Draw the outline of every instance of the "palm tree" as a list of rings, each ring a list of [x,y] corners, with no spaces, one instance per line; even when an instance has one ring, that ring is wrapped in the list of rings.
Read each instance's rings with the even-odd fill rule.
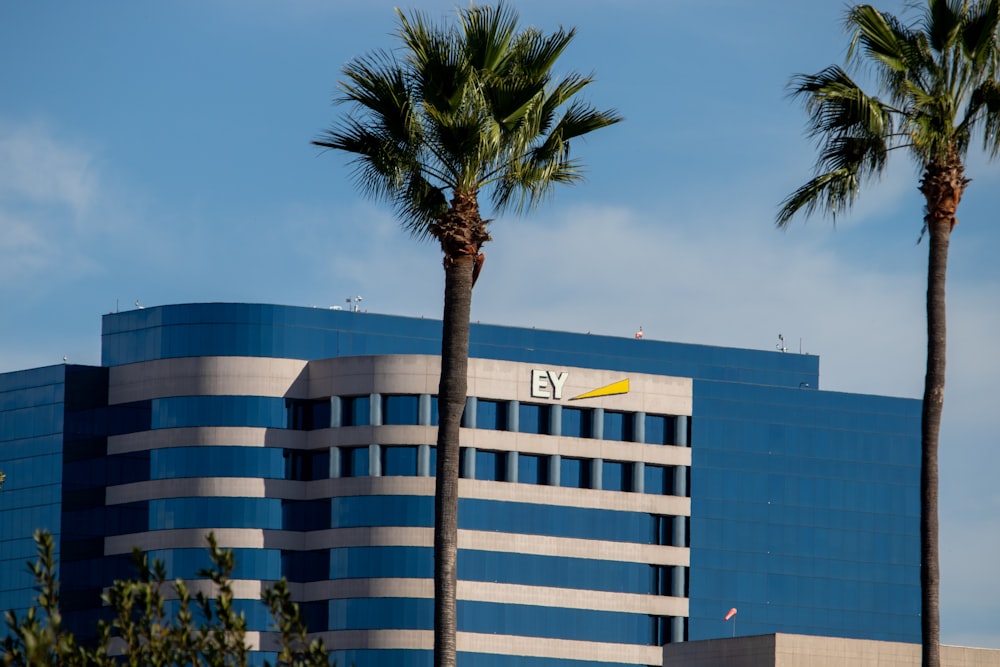
[[[951,234],[957,222],[956,211],[968,183],[964,165],[970,143],[976,138],[991,159],[1000,152],[1000,0],[929,0],[920,17],[910,25],[867,4],[848,8],[845,24],[852,36],[847,63],[870,67],[882,98],[867,94],[841,67],[831,66],[814,75],[798,75],[792,79],[791,93],[804,99],[809,118],[810,135],[819,140],[816,176],[784,200],[776,224],[783,229],[796,213],[820,210],[834,215],[853,204],[862,183],[884,172],[890,150],[903,149],[922,171],[919,187],[926,203],[922,234],[928,235],[929,254],[927,300],[927,355],[921,426],[921,509],[922,665],[939,666],[938,445],[944,394],[946,333],[945,290],[947,256]]]
[[[501,4],[495,7],[470,7],[459,11],[457,25],[434,26],[423,14],[398,12],[400,51],[376,51],[346,64],[339,102],[351,104],[351,112],[313,144],[352,154],[358,186],[371,197],[392,203],[405,229],[417,238],[434,238],[443,250],[445,275],[435,501],[435,613],[434,624],[435,666],[455,665],[457,526],[460,421],[466,401],[469,326],[472,289],[483,263],[482,245],[491,239],[488,220],[481,217],[479,195],[488,192],[494,209],[524,212],[544,200],[558,184],[580,182],[582,165],[570,156],[570,140],[621,120],[613,110],[599,111],[574,97],[593,80],[576,72],[556,81],[551,70],[576,33],[561,28],[548,36],[534,28],[518,29],[516,13]]]

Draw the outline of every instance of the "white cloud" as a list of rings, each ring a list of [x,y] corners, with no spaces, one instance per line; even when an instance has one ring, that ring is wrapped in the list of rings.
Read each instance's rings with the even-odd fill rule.
[[[11,203],[26,202],[46,206],[56,206],[72,213],[74,218],[79,218],[87,213],[97,197],[99,182],[92,155],[80,147],[62,141],[40,123],[16,124],[0,121],[0,201]]]

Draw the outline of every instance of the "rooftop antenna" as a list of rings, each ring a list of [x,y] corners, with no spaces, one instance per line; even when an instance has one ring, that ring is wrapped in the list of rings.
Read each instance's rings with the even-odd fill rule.
[[[783,334],[778,333],[778,338],[779,342],[775,345],[777,350],[783,353],[787,352],[788,348],[785,346],[785,342]]]

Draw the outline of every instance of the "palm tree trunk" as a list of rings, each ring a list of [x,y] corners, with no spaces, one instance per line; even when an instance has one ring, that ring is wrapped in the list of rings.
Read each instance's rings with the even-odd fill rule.
[[[940,426],[943,409],[946,365],[946,303],[945,292],[947,263],[951,232],[957,221],[955,214],[968,180],[963,177],[964,167],[954,155],[943,164],[933,163],[926,170],[920,186],[927,203],[925,221],[929,238],[929,252],[927,298],[927,358],[921,422],[921,572],[922,606],[921,619],[923,667],[940,667],[939,556],[939,521],[938,512],[939,484],[938,459]]]
[[[460,454],[459,440],[460,426],[467,396],[468,349],[474,256],[461,254],[452,261],[446,261],[440,384],[438,393],[439,403],[435,500],[434,554],[434,667],[456,667],[456,610],[459,458]]]
[[[921,433],[921,565],[922,611],[921,619],[923,667],[940,667],[939,646],[940,625],[939,618],[939,586],[938,449],[940,425],[943,409],[945,376],[946,331],[945,285],[950,229],[946,229],[930,230],[927,302],[927,362],[922,410]]]

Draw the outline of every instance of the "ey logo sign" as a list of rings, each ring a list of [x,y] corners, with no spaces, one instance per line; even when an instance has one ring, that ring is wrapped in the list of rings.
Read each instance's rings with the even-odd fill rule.
[[[570,373],[564,371],[560,372],[542,369],[532,369],[531,374],[531,386],[530,395],[534,398],[539,398],[561,400],[564,386]],[[625,379],[572,397],[567,400],[576,400],[629,393],[629,379]]]

